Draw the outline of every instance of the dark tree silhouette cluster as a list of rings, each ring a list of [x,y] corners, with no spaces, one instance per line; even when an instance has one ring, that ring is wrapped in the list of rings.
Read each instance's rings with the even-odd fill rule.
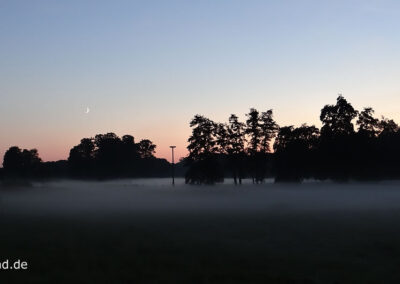
[[[196,115],[190,124],[192,128],[192,134],[188,141],[189,156],[184,160],[189,169],[186,174],[186,182],[190,184],[214,183],[223,181],[225,177],[232,177],[235,184],[240,183],[243,178],[251,178],[254,184],[262,182],[268,177],[274,177],[276,182],[300,182],[305,179],[312,179],[342,181],[354,180],[391,179],[400,178],[400,134],[399,127],[394,121],[385,118],[379,119],[374,116],[374,110],[368,107],[358,112],[343,96],[339,95],[335,105],[326,105],[321,109],[320,119],[322,123],[321,129],[304,124],[299,127],[289,126],[279,127],[274,120],[272,110],[260,112],[253,108],[246,115],[247,119],[244,123],[239,121],[237,116],[232,114],[227,124],[217,123],[200,115]]]
[[[20,176],[23,177],[30,177],[35,176],[38,172],[42,161],[40,158],[36,149],[26,150],[28,149],[23,149],[23,150],[18,147],[14,146],[15,147],[10,147],[4,156],[3,165],[4,169],[9,176],[16,177]]]
[[[86,138],[82,139],[80,144],[72,148],[68,160],[71,176],[78,177],[115,178],[120,177],[158,176],[163,171],[165,176],[169,174],[169,164],[166,160],[154,158],[156,146],[152,141],[145,139],[135,144],[134,136],[128,135],[124,135],[121,139],[115,133],[108,133],[106,134],[99,134],[92,138]]]
[[[201,115],[196,115],[190,123],[192,130],[192,134],[188,140],[189,144],[187,148],[189,151],[189,156],[183,162],[188,166],[188,170],[185,176],[186,183],[193,184],[212,184],[218,182],[222,182],[226,173],[230,174],[233,177],[235,184],[240,183],[244,177],[250,176],[254,183],[258,183],[263,182],[266,177],[271,174],[271,164],[272,160],[271,147],[271,142],[278,132],[278,126],[274,120],[272,110],[260,113],[253,107],[247,115],[246,123],[240,122],[237,116],[233,114],[229,117],[229,123],[217,123]]]
[[[299,127],[289,126],[279,127],[274,119],[272,109],[261,112],[252,107],[246,115],[246,120],[242,123],[235,114],[231,115],[226,123],[219,123],[201,115],[195,115],[190,124],[192,134],[188,140],[188,156],[177,165],[177,175],[184,175],[187,184],[212,184],[224,181],[226,177],[232,178],[235,184],[241,184],[244,178],[250,178],[253,183],[262,183],[268,178],[274,178],[276,182],[300,182],[305,179],[332,180],[336,181],[396,179],[400,178],[400,127],[392,120],[383,117],[379,119],[374,116],[374,110],[369,106],[358,112],[341,94],[335,104],[323,106],[320,116],[322,129],[304,124]],[[144,139],[136,143],[134,137],[130,135],[119,137],[112,132],[82,139],[79,144],[72,148],[67,161],[42,162],[36,149],[29,150],[12,147],[5,153],[3,167],[0,171],[0,178],[39,178],[54,177],[91,178],[102,179],[132,177],[168,177],[171,172],[171,165],[164,159],[157,159],[154,155],[156,147],[150,140]],[[186,170],[182,171],[184,165]]]
[[[372,108],[368,107],[359,112],[354,109],[342,96],[338,96],[336,105],[326,105],[321,112],[321,120],[323,125],[321,129],[321,135],[318,142],[316,156],[307,162],[317,165],[313,172],[314,177],[320,179],[331,179],[341,181],[346,181],[350,179],[358,179],[362,180],[371,179],[390,179],[400,177],[400,151],[398,147],[400,140],[400,134],[398,125],[394,121],[383,118],[380,120],[374,117],[374,112]],[[355,126],[358,126],[358,131],[355,131]]]
[[[3,167],[0,175],[4,178],[66,178],[70,177],[84,179],[91,178],[100,179],[134,177],[162,177],[169,176],[170,172],[170,164],[164,159],[159,159],[154,156],[156,147],[151,140],[144,139],[136,143],[134,137],[130,135],[125,135],[121,138],[113,133],[97,134],[94,138],[83,138],[80,143],[72,148],[67,161],[43,162],[40,158],[36,149],[29,150],[12,147],[7,150],[4,156]]]

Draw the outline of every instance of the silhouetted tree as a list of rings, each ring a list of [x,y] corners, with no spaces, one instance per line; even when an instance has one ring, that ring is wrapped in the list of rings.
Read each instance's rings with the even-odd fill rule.
[[[94,173],[95,146],[94,139],[89,138],[85,138],[81,140],[79,145],[73,147],[70,151],[68,162],[71,174],[76,177],[91,177]]]
[[[226,124],[220,123],[216,123],[215,126],[215,137],[216,143],[217,149],[216,147],[216,152],[223,155],[228,154],[229,140],[228,131],[228,127]]]
[[[256,158],[256,176],[258,182],[263,182],[266,177],[272,175],[272,151],[271,142],[276,136],[278,132],[279,127],[273,118],[273,112],[271,109],[261,113],[260,120],[261,139],[260,144],[260,153],[257,153]]]
[[[378,126],[380,133],[380,135],[384,136],[387,135],[392,135],[400,130],[398,124],[391,119],[388,119],[384,117],[378,122]]]
[[[138,151],[141,158],[149,158],[154,157],[155,149],[156,149],[156,145],[152,143],[153,142],[147,139],[142,139],[138,144]]]
[[[120,162],[122,165],[123,171],[122,169],[121,175],[125,176],[126,177],[133,176],[140,171],[140,162],[139,145],[135,143],[135,140],[133,136],[129,135],[124,135],[121,139],[121,150],[123,154],[123,156]]]
[[[354,126],[352,120],[356,117],[358,113],[347,101],[342,95],[339,95],[337,99],[336,105],[326,105],[321,111],[320,119],[323,125],[321,129],[321,134],[327,136],[349,135],[354,133]]]
[[[377,137],[380,131],[379,128],[379,120],[373,116],[374,111],[371,107],[364,108],[359,114],[357,120],[358,130],[357,135],[353,135],[348,143],[351,148],[352,154],[355,158],[351,169],[349,169],[349,175],[353,178],[360,179],[364,179],[367,177],[376,177],[374,161],[377,162]]]
[[[251,108],[248,114],[246,114],[247,118],[246,123],[246,133],[249,137],[249,143],[248,150],[251,155],[254,155],[259,149],[261,137],[260,120],[259,113],[255,108]]]
[[[239,179],[239,184],[241,184],[245,174],[244,165],[246,157],[245,150],[246,139],[245,134],[245,124],[239,121],[237,116],[233,114],[229,117],[229,123],[226,128],[227,136],[226,151],[228,155],[229,165],[233,176],[234,182],[236,185]]]
[[[299,182],[304,179],[312,176],[315,165],[315,157],[316,155],[315,150],[318,145],[319,133],[319,129],[314,126],[308,126],[304,124],[301,127],[295,128],[293,126],[281,127],[274,144],[275,154],[275,172],[276,182],[284,181]]]
[[[374,165],[375,170],[372,176],[379,176],[379,178],[400,178],[400,132],[398,124],[391,119],[382,118],[379,122],[379,128],[380,134],[379,134],[375,152],[376,154],[373,160],[371,161]]]
[[[38,149],[33,149],[29,150],[25,149],[22,152],[22,157],[23,167],[28,170],[35,169],[42,161],[37,150]]]
[[[3,161],[3,165],[4,169],[10,172],[16,172],[21,170],[23,166],[22,154],[22,150],[18,147],[17,146],[13,146],[8,149],[5,153]]]
[[[248,170],[251,175],[253,183],[258,182],[257,177],[258,167],[257,169],[259,157],[258,152],[260,145],[261,138],[260,119],[260,114],[255,108],[251,108],[248,114],[246,114],[247,118],[246,123],[246,133],[249,137],[247,150],[248,154],[247,164]]]
[[[321,129],[321,143],[319,149],[319,162],[319,172],[317,176],[320,178],[331,178],[331,179],[344,181],[351,178],[353,168],[357,165],[358,157],[356,150],[357,144],[354,134],[354,127],[352,120],[357,117],[358,113],[352,106],[343,96],[339,95],[337,99],[336,105],[326,105],[321,111],[320,119],[323,125]]]
[[[190,123],[190,127],[192,127],[192,134],[188,140],[189,144],[187,148],[188,148],[189,152],[189,157],[196,159],[203,156],[207,156],[216,152],[217,151],[216,130],[217,124],[209,119],[205,117],[200,115],[196,115]]]
[[[71,174],[76,177],[86,178],[90,177],[103,178],[158,176],[164,176],[168,175],[168,162],[163,159],[158,159],[154,157],[156,146],[153,142],[147,139],[143,139],[139,143],[135,143],[134,137],[130,135],[125,135],[120,138],[115,133],[97,134],[94,138],[88,138],[82,139],[80,144],[71,149],[68,163],[71,170]]]
[[[278,125],[273,118],[273,112],[270,108],[270,110],[263,112],[262,113],[260,117],[260,133],[261,141],[260,145],[261,147],[260,149],[262,153],[270,153],[271,151],[271,144],[270,146],[271,141],[275,138],[278,132],[279,127]]]
[[[36,149],[29,150],[25,149],[21,150],[18,146],[13,146],[8,149],[4,155],[3,166],[6,173],[11,176],[29,177],[34,175],[38,168],[38,167],[42,161],[41,160]]]
[[[359,127],[358,134],[365,136],[369,138],[376,137],[376,136],[379,132],[379,121],[378,119],[373,117],[374,111],[372,108],[368,107],[369,108],[365,108],[360,112],[358,116],[357,124]]]
[[[231,114],[229,118],[229,123],[227,127],[227,134],[228,138],[227,149],[228,154],[237,154],[244,153],[245,149],[246,140],[245,133],[245,124],[239,121],[237,116],[235,114]]]
[[[122,170],[122,166],[121,162],[124,158],[124,154],[122,150],[122,142],[120,138],[114,133],[107,133],[105,134],[99,134],[95,136],[94,141],[96,146],[95,153],[95,159],[96,163],[97,171],[100,177],[104,178],[117,177]]]
[[[189,167],[185,177],[187,183],[193,184],[196,183],[201,184],[199,183],[214,184],[212,183],[223,181],[223,172],[219,163],[217,155],[218,148],[217,139],[217,133],[218,125],[210,119],[200,115],[196,115],[190,123],[190,127],[192,127],[192,134],[188,140],[189,144],[187,147],[189,155],[186,161]]]
[[[246,133],[249,137],[248,154],[249,152],[249,169],[252,176],[253,183],[258,183],[263,181],[266,175],[268,168],[271,163],[268,153],[270,153],[271,149],[270,145],[271,141],[276,135],[278,128],[278,126],[273,119],[273,114],[272,110],[269,110],[260,114],[255,108],[251,108],[249,113],[245,115],[249,118],[246,121]]]

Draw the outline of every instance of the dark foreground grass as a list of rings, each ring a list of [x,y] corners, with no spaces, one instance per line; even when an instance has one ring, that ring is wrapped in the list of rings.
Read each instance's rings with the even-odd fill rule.
[[[400,211],[354,212],[296,212],[281,214],[248,210],[242,213],[222,212],[139,212],[135,214],[108,214],[96,218],[33,216],[3,214],[0,223],[0,259],[22,259],[29,262],[28,271],[0,271],[0,283],[333,283],[400,283]]]

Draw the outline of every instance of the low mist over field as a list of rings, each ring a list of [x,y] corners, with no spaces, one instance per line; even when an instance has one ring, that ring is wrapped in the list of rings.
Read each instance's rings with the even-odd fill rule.
[[[326,182],[307,182],[299,185],[266,183],[260,185],[244,184],[240,186],[225,184],[214,186],[187,186],[180,178],[173,188],[168,179],[92,182],[64,181],[33,184],[29,187],[8,187],[0,191],[0,250],[5,259],[21,259],[29,263],[29,270],[16,274],[3,274],[8,283],[54,283],[54,278],[59,283],[85,282],[90,283],[326,283],[398,283],[400,279],[398,264],[400,260],[400,199],[399,182],[337,184]],[[65,276],[59,281],[60,272]]]
[[[61,215],[77,215],[81,218],[88,216],[95,217],[97,213],[102,216],[113,213],[127,214],[139,212],[157,212],[164,214],[170,212],[199,212],[206,214],[213,212],[229,213],[233,211],[237,213],[245,212],[263,211],[273,214],[282,214],[294,212],[307,212],[311,211],[315,214],[326,211],[339,212],[345,212],[354,211],[365,212],[377,210],[400,210],[400,199],[399,182],[359,183],[340,184],[325,182],[310,182],[299,185],[266,183],[261,185],[245,184],[241,186],[235,186],[231,184],[224,184],[217,186],[194,186],[184,185],[182,180],[177,180],[177,186],[171,187],[169,179],[140,179],[138,180],[125,180],[102,182],[91,182],[65,181],[42,183],[34,183],[29,187],[17,187],[1,192],[1,206],[3,214],[24,214],[28,216],[37,215],[50,216]]]

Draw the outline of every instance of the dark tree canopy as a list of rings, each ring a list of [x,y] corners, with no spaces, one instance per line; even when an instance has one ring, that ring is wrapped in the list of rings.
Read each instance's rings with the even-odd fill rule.
[[[342,96],[338,95],[335,105],[326,105],[322,108],[320,118],[322,122],[321,130],[316,127],[303,124],[299,127],[289,126],[279,127],[274,120],[272,110],[261,112],[252,107],[246,115],[245,123],[240,122],[235,113],[230,116],[227,123],[218,123],[197,114],[191,122],[192,135],[189,139],[189,167],[188,172],[197,178],[186,180],[192,183],[210,182],[205,176],[214,174],[209,169],[233,178],[235,184],[240,183],[243,178],[251,178],[255,184],[263,182],[265,178],[274,177],[277,182],[283,181],[298,182],[308,178],[337,180],[342,182],[352,179],[374,179],[400,177],[400,142],[400,135],[399,126],[392,120],[384,118],[380,120],[374,117],[374,110],[368,107],[359,112]],[[194,163],[202,160],[215,163]],[[357,126],[355,130],[354,121]]]
[[[245,135],[245,123],[240,122],[235,114],[231,114],[229,118],[229,123],[226,128],[227,128],[227,141],[226,145],[227,149],[227,153],[231,155],[238,154],[243,154],[245,151],[245,146],[247,142]]]
[[[89,138],[85,138],[81,140],[79,145],[73,147],[70,151],[68,161],[70,166],[73,170],[75,175],[83,175],[92,168],[95,155],[95,146],[94,139]]]
[[[156,146],[156,145],[152,143],[153,142],[147,139],[144,139],[140,141],[138,145],[138,152],[141,158],[149,158],[154,157]]]
[[[201,159],[201,157],[209,155],[217,151],[217,124],[211,120],[205,117],[200,115],[196,115],[190,123],[190,127],[192,127],[192,135],[188,138],[189,146],[188,144],[189,157],[195,159]]]
[[[312,175],[313,165],[315,162],[315,151],[318,145],[319,133],[319,129],[314,126],[308,126],[304,124],[297,128],[291,126],[281,127],[274,144],[275,154],[275,175],[276,181],[293,181],[297,182]]]
[[[380,135],[384,135],[382,136],[388,135],[392,135],[398,132],[399,131],[399,127],[398,124],[391,119],[388,119],[383,117],[382,120],[379,121],[378,126],[380,133]]]
[[[269,167],[271,166],[267,156],[271,151],[270,143],[274,139],[279,128],[273,118],[273,114],[272,110],[268,110],[260,114],[256,109],[252,108],[248,114],[246,123],[240,122],[237,116],[233,114],[228,118],[228,123],[217,123],[201,115],[197,115],[191,120],[192,134],[188,140],[189,144],[188,147],[189,154],[186,162],[189,166],[188,173],[185,180],[189,183],[212,183],[223,180],[220,173],[229,172],[232,174],[235,184],[239,181],[240,184],[247,170],[251,174],[255,182],[262,182],[266,176]]]
[[[358,134],[363,135],[370,137],[375,137],[379,132],[379,121],[377,118],[373,117],[374,111],[371,107],[367,107],[369,108],[365,108],[359,113],[358,117],[357,124],[359,127]]]
[[[217,153],[226,154],[227,154],[229,147],[229,140],[228,127],[226,124],[222,123],[217,123],[215,126],[215,136],[217,148],[216,151]]]
[[[252,178],[253,183],[258,183],[263,182],[271,168],[271,160],[268,154],[271,152],[271,140],[276,137],[276,134],[279,128],[273,118],[273,114],[272,110],[268,110],[260,114],[260,112],[252,107],[247,115],[245,134],[246,133],[248,137],[247,154],[248,152],[247,165],[248,171]]]
[[[270,143],[276,136],[279,128],[278,124],[274,121],[273,116],[273,112],[271,109],[265,112],[262,112],[260,119],[260,137],[261,135],[260,151],[263,153],[267,153],[271,152],[271,147]]]
[[[261,139],[260,118],[259,113],[255,108],[251,108],[248,114],[246,114],[247,118],[246,123],[246,134],[247,134],[249,138],[249,142],[248,149],[249,153],[255,154],[259,149]]]
[[[336,136],[354,134],[354,126],[352,120],[357,117],[358,113],[346,99],[340,94],[337,99],[336,105],[326,105],[321,111],[320,119],[323,125],[321,129],[321,134],[328,136]]]
[[[5,171],[10,174],[20,176],[29,176],[33,174],[40,164],[41,162],[37,149],[26,150],[28,149],[21,149],[18,147],[14,146],[9,148],[6,152],[4,156],[3,165]]]
[[[261,112],[254,108],[249,109],[244,122],[240,121],[237,115],[231,114],[226,122],[220,123],[201,115],[195,115],[190,122],[192,133],[188,140],[188,156],[176,166],[182,176],[184,176],[187,184],[212,184],[224,181],[226,177],[232,178],[235,184],[241,184],[244,178],[251,178],[254,183],[262,183],[268,178],[274,178],[276,182],[300,182],[305,179],[330,180],[337,181],[395,179],[400,178],[400,127],[393,119],[383,118],[379,119],[374,116],[374,109],[367,107],[358,112],[343,96],[339,95],[334,105],[326,105],[322,108],[320,117],[322,124],[322,129],[304,124],[298,127],[290,126],[280,126],[275,122],[272,109]],[[138,142],[130,134],[120,137],[111,132],[84,139],[70,150],[68,161],[42,162],[36,149],[29,150],[11,146],[5,153],[0,178],[23,178],[68,177],[84,179],[102,179],[128,177],[161,177],[170,176],[172,166],[165,160],[154,157],[156,145],[148,139],[143,139]]]
[[[226,146],[226,130],[224,125],[219,125],[204,116],[196,115],[190,123],[190,127],[192,127],[192,134],[188,140],[189,144],[187,148],[189,152],[188,158],[186,160],[186,164],[190,167],[185,175],[186,183],[195,184],[203,183],[210,184],[223,181],[223,170],[220,165],[218,157],[218,152],[223,151]]]
[[[274,148],[276,152],[280,152],[286,150],[294,145],[298,145],[305,150],[312,149],[316,147],[318,142],[319,134],[319,129],[314,126],[308,126],[304,124],[297,128],[291,126],[281,127],[278,135],[276,141],[275,139]]]
[[[82,139],[80,144],[72,148],[68,160],[69,165],[72,175],[78,177],[95,177],[102,178],[125,177],[130,177],[151,175],[151,166],[155,167],[154,175],[159,175],[158,168],[163,167],[164,175],[168,175],[168,166],[166,161],[161,159],[156,159],[154,156],[156,145],[151,141],[147,139],[143,139],[139,143],[135,143],[134,137],[130,135],[125,135],[120,138],[115,133],[97,134],[94,138],[86,138]]]

